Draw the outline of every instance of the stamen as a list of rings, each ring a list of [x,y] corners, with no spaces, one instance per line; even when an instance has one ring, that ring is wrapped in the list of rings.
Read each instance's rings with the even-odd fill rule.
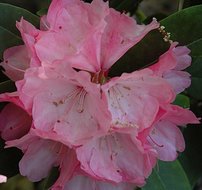
[[[78,102],[78,106],[77,110],[80,114],[81,113],[84,111],[84,105],[85,97],[87,93],[86,91],[82,89],[79,94],[79,95],[78,99],[79,98]]]
[[[164,145],[160,145],[152,139],[152,138],[149,134],[149,137],[153,143],[159,147],[164,147]]]
[[[171,33],[166,32],[165,27],[166,26],[160,26],[158,29],[160,33],[164,36],[163,39],[165,42],[169,42],[170,44],[174,42],[169,38],[171,37]]]

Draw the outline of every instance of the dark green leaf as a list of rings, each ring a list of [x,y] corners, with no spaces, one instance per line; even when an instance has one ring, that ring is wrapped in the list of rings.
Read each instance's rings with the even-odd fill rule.
[[[22,40],[17,36],[4,28],[0,26],[0,43],[1,41],[0,46],[0,59],[2,58],[4,50],[10,47],[17,45],[22,44]]]
[[[177,41],[182,45],[186,45],[195,41],[201,38],[202,38],[202,29],[201,25],[202,21],[202,5],[198,5],[200,6],[194,6],[183,10],[172,15],[161,21],[161,24],[165,26],[167,32],[171,32],[171,39],[175,41]]]
[[[188,45],[188,46],[191,50],[192,59],[192,65],[186,70],[191,74],[192,78],[192,82],[191,85],[188,90],[187,89],[189,95],[194,98],[198,100],[202,100],[202,65],[202,39],[200,39],[196,41]]]
[[[202,127],[201,125],[195,126],[194,125],[186,128],[183,132],[185,138],[186,144],[186,148],[184,152],[182,154],[180,158],[180,161],[182,165],[186,172],[192,186],[194,186],[194,185],[199,178],[200,177],[202,176],[202,147],[201,149],[202,141]]]
[[[202,100],[202,78],[198,78],[192,77],[192,81],[191,85],[188,89],[188,91],[187,89],[189,95],[193,98],[197,99],[198,100]]]
[[[137,9],[137,8],[139,4],[142,0],[125,0],[123,1],[124,0],[120,1],[120,3],[115,7],[113,8],[117,8],[115,9],[121,12],[131,12],[129,13],[134,14],[136,9]]]
[[[19,35],[19,32],[17,28],[16,27],[16,21],[20,21],[20,18],[23,17],[23,18],[31,23],[36,26],[39,26],[39,19],[37,16],[22,8],[7,4],[1,3],[0,4],[0,26],[4,28],[17,35]]]
[[[1,83],[0,84],[0,94],[6,92],[12,92],[16,90],[15,83],[12,81],[9,80]]]
[[[189,44],[188,46],[191,50],[191,56],[202,56],[202,38],[200,39],[199,39]]]
[[[7,176],[7,177],[11,177],[19,173],[18,164],[22,156],[22,155],[21,151],[15,148],[12,148],[4,149],[4,144],[3,140],[0,139],[0,173]]]
[[[170,162],[165,162],[159,161],[158,168],[153,170],[153,171],[147,182],[146,186],[141,189],[146,190],[187,190],[191,190],[191,187],[187,177],[181,165],[177,159],[176,161]]]
[[[38,17],[39,16],[43,16],[43,15],[47,14],[48,10],[49,9],[45,8],[43,9],[42,9],[38,11],[37,12]]]

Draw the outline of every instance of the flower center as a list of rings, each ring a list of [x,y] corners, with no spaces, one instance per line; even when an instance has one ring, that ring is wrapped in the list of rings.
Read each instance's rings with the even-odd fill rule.
[[[105,72],[101,71],[97,73],[91,73],[91,82],[98,84],[103,84],[107,81],[107,77],[105,75],[107,74]]]

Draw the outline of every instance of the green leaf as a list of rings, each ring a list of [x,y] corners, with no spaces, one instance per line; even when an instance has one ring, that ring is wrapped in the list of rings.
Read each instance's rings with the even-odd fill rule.
[[[184,108],[189,108],[190,106],[190,101],[189,97],[186,96],[182,94],[178,94],[174,102],[172,103],[179,106],[180,106]]]
[[[7,176],[7,177],[11,177],[19,173],[18,164],[22,156],[22,155],[21,151],[16,148],[12,148],[4,149],[4,144],[3,140],[0,139],[0,173]]]
[[[43,15],[47,14],[48,10],[47,8],[44,8],[38,11],[37,12],[38,17],[39,16],[43,16]]]
[[[192,186],[194,186],[197,181],[202,175],[202,147],[201,149],[202,141],[202,125],[193,125],[188,127],[183,131],[183,132],[185,139],[186,144],[186,148],[185,150],[180,157],[180,161],[182,165],[186,172]]]
[[[109,72],[109,77],[115,76],[119,76],[124,72],[125,72],[129,73],[146,67],[158,61],[159,56],[163,54],[164,52],[168,50],[169,46],[169,43],[164,42],[162,36],[158,30],[154,30],[147,34],[144,38],[144,39],[134,46],[112,66]],[[152,45],[155,44],[155,46]]]
[[[191,50],[191,56],[196,56],[194,57],[198,56],[202,56],[202,38],[200,39],[199,39],[189,44],[188,45],[188,46]]]
[[[165,162],[159,161],[158,166],[160,166],[156,169],[154,169],[151,175],[148,180],[146,185],[141,189],[146,190],[179,190],[191,190],[191,187],[188,179],[179,161],[177,159],[176,161],[170,162]]]
[[[202,5],[198,5],[200,6],[196,6],[190,7],[174,14],[168,17],[161,21],[162,22],[160,23],[166,27],[166,31],[171,33],[171,39],[175,41],[177,41],[182,45],[186,45],[202,38],[202,29],[201,25],[202,21]]]
[[[18,30],[16,27],[16,21],[20,21],[21,17],[23,17],[23,18],[31,23],[36,26],[39,26],[39,18],[35,15],[28,11],[22,8],[18,7],[8,4],[0,3],[0,26],[4,28],[17,35],[20,35]]]
[[[8,81],[2,82],[0,84],[0,94],[6,92],[12,92],[16,90],[15,83],[13,81],[9,80]]]

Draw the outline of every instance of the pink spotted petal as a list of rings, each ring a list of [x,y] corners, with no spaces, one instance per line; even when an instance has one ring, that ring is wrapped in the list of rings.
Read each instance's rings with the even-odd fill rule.
[[[30,116],[21,108],[15,105],[16,104],[8,103],[1,112],[0,117],[0,126],[1,136],[5,141],[17,139],[21,137],[26,134],[29,130],[31,126],[32,121]]]
[[[156,161],[155,156],[155,152],[149,148],[145,150],[140,144],[140,142],[131,138],[129,135],[123,134],[113,134],[90,141],[86,144],[81,147],[76,149],[78,159],[81,163],[81,168],[90,175],[98,179],[103,180],[112,181],[117,183],[122,182],[130,182],[134,183],[139,186],[144,185],[146,176],[147,178],[154,166]]]
[[[72,79],[70,79],[64,75],[65,71],[57,70],[52,70],[52,68],[41,68],[33,68],[26,72],[24,81],[18,82],[17,85],[20,92],[20,99],[22,99],[27,109],[32,112],[34,125],[37,130],[46,132],[46,136],[53,137],[56,133],[60,138],[62,143],[67,142],[74,145],[80,145],[88,139],[109,129],[110,121],[110,115],[107,109],[106,99],[101,97],[100,90],[100,86],[94,83],[91,83],[90,75],[85,72],[76,72],[77,76]],[[58,71],[58,73],[53,71]]]
[[[30,58],[29,58],[27,50],[25,46],[23,45],[19,46],[17,46],[7,49],[4,53],[4,63],[3,61],[0,65],[5,69],[5,72],[4,72],[11,80],[15,81],[23,79],[25,70],[29,67]]]
[[[123,74],[121,77],[112,79],[112,80],[105,84],[102,88],[107,97],[108,101],[108,108],[111,113],[113,118],[112,123],[115,127],[133,127],[139,130],[146,129],[144,128],[150,127],[155,120],[159,109],[159,104],[164,103],[162,104],[168,103],[173,101],[174,97],[174,93],[169,85],[165,81],[158,77],[154,76],[150,69],[140,71],[128,74]]]

